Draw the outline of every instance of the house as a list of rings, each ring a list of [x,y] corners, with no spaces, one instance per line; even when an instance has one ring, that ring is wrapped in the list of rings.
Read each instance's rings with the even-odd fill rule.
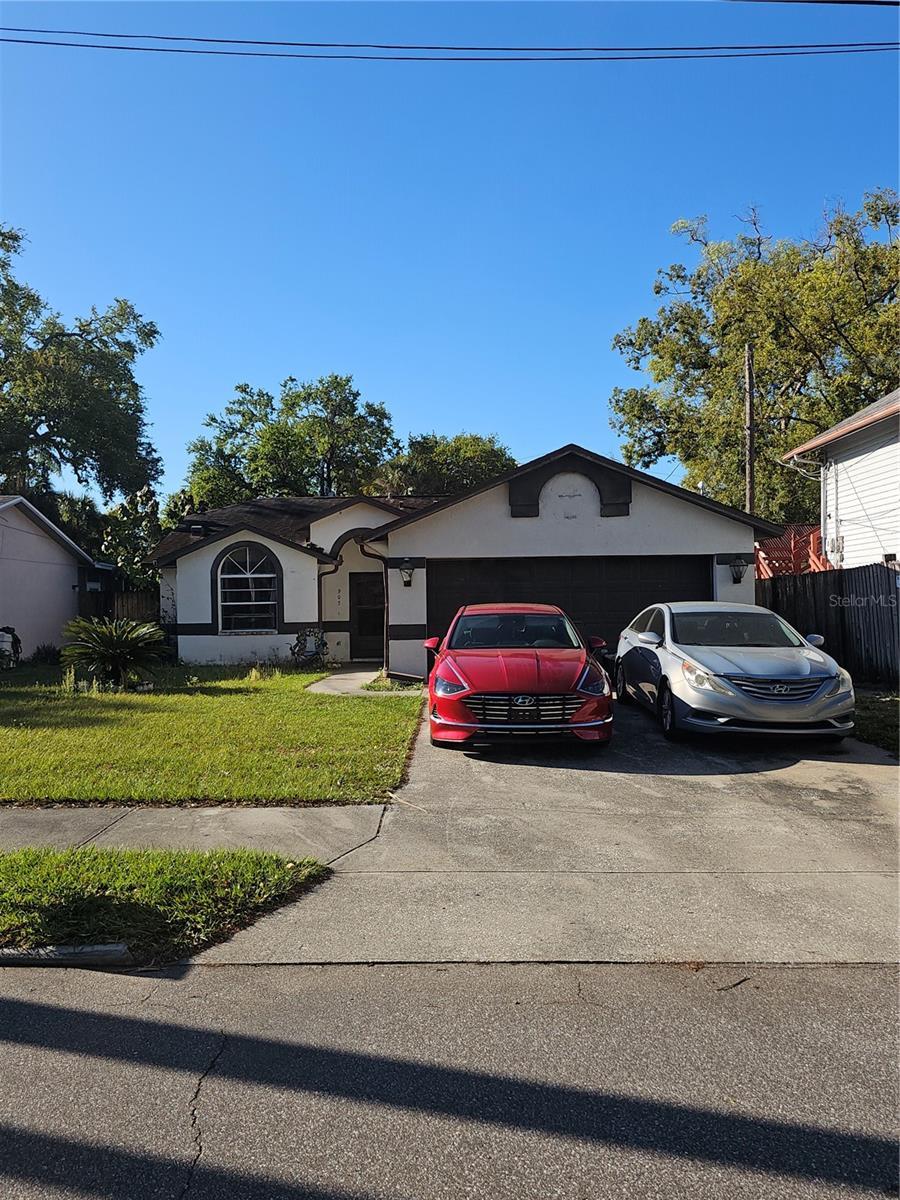
[[[109,570],[94,560],[22,495],[0,495],[0,625],[13,627],[21,640],[23,657],[27,657],[41,644],[61,645],[63,626],[79,612],[79,596],[83,591],[101,589],[101,572]]]
[[[542,601],[562,605],[585,631],[612,640],[637,611],[656,600],[715,599],[754,602],[754,538],[779,533],[779,527],[574,445],[568,445],[523,465],[485,485],[447,499],[370,497],[262,499],[189,517],[160,543],[152,557],[161,571],[161,610],[177,635],[179,655],[187,661],[218,662],[285,656],[297,633],[315,625],[325,630],[332,656],[339,660],[383,660],[392,675],[422,676],[426,668],[425,637],[443,633],[458,606],[469,601]]]
[[[795,465],[814,464],[820,468],[821,490],[821,534],[824,551],[832,567],[849,567],[896,561],[900,549],[900,393],[898,389],[793,449],[784,457],[784,461]]]

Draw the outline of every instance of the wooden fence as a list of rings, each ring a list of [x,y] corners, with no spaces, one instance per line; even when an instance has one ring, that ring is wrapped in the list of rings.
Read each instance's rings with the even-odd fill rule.
[[[140,621],[159,621],[159,594],[157,589],[126,592],[79,592],[79,615],[86,617],[98,617],[125,618]]]
[[[874,564],[869,566],[796,575],[783,575],[756,581],[756,601],[781,615],[802,633],[820,633],[825,639],[825,649],[860,682],[881,683],[897,688],[900,639],[898,635],[898,610],[900,606],[900,572],[886,565]]]

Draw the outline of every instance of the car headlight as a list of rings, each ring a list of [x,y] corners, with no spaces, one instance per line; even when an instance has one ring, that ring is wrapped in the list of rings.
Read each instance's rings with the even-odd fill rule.
[[[452,681],[438,676],[434,684],[434,690],[437,695],[444,696],[451,696],[467,690],[464,684]]]
[[[852,691],[853,687],[852,678],[848,672],[842,668],[838,668],[838,672],[832,684],[824,694],[828,697],[842,693]]]
[[[578,692],[597,697],[610,694],[611,689],[605,673],[588,670],[584,674],[576,686]]]
[[[733,691],[714,675],[688,660],[682,662],[682,672],[689,685],[697,690],[710,691],[725,695],[733,695]]]

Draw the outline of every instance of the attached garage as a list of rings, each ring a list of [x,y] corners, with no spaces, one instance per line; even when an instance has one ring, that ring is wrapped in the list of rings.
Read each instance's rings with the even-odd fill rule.
[[[713,598],[713,567],[709,555],[665,555],[523,558],[426,560],[427,636],[444,635],[456,611],[464,604],[500,602],[529,602],[554,604],[565,610],[584,634],[600,635],[613,644],[619,633],[642,608],[662,600],[709,600]]]
[[[387,599],[388,669],[392,674],[422,676],[429,665],[422,640],[445,633],[455,612],[465,603],[518,602],[553,603],[567,611],[584,633],[601,636],[611,643],[638,611],[655,601],[711,600],[754,602],[754,539],[779,527],[571,444],[522,466],[484,486],[405,515],[375,530],[364,540],[384,561],[388,584]]]

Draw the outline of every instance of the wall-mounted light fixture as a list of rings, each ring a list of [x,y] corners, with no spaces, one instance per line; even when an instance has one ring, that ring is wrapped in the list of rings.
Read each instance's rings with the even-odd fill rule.
[[[749,565],[747,561],[740,557],[736,557],[729,563],[732,579],[734,584],[741,583]]]
[[[400,563],[398,568],[404,587],[411,587],[414,571],[414,566],[409,558],[404,558]]]

